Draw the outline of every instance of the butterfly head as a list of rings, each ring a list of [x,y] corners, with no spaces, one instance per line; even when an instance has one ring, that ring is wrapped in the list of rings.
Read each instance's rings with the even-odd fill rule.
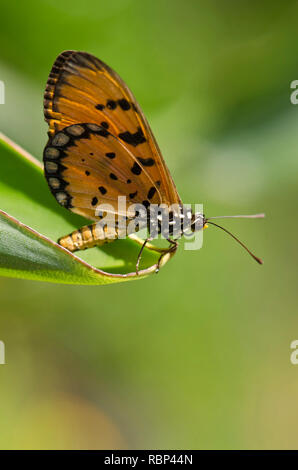
[[[208,227],[207,222],[205,215],[199,212],[198,213],[194,213],[192,214],[191,223],[191,231],[194,232],[204,229]]]

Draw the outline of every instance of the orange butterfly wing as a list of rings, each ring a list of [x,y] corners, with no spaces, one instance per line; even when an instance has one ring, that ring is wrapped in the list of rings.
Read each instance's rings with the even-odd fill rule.
[[[118,195],[126,196],[131,202],[143,203],[145,201],[152,203],[181,204],[179,196],[148,123],[133,95],[118,75],[105,64],[93,56],[84,52],[66,51],[59,55],[54,64],[47,83],[44,100],[44,110],[45,118],[49,125],[49,141],[44,153],[45,173],[51,189],[59,203],[89,218],[96,219],[94,207],[94,202],[112,204],[116,208]]]

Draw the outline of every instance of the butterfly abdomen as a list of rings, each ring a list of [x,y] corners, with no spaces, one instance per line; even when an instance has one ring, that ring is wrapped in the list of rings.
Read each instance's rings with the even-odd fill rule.
[[[137,232],[142,228],[140,224],[133,224],[130,228],[126,226],[131,221],[128,219],[124,225],[118,226],[119,221],[109,223],[97,222],[83,227],[74,231],[68,235],[62,237],[57,241],[60,245],[72,252],[89,248],[96,246],[101,246],[106,243],[111,242],[120,238],[124,238],[131,233]]]
[[[70,234],[59,239],[58,242],[60,245],[72,252],[89,248],[96,246],[100,246],[110,241],[111,242],[119,237],[119,231],[117,227],[111,227],[107,225],[103,225],[103,226],[99,223],[95,223],[90,225],[85,226],[80,229],[74,231]]]

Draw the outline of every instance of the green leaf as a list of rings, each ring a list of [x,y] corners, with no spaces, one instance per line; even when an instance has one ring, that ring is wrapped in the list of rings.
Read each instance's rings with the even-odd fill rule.
[[[0,133],[0,274],[6,276],[73,284],[104,284],[134,279],[140,279],[149,274],[155,272],[156,264],[160,256],[161,250],[150,245],[143,250],[142,265],[146,266],[137,276],[135,272],[135,265],[142,241],[136,237],[119,240],[99,248],[94,248],[73,254],[58,245],[55,240],[90,222],[82,217],[72,213],[59,205],[50,192],[43,174],[42,165],[29,154]],[[166,263],[173,254],[168,254],[162,258],[162,266]]]

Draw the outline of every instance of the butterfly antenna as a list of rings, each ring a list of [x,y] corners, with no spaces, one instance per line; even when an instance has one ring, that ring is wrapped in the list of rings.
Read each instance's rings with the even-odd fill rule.
[[[238,238],[225,228],[213,222],[209,222],[210,218],[209,217],[206,221],[207,223],[215,226],[226,232],[228,234],[236,241],[250,254],[252,258],[260,264],[263,264],[263,262],[261,258],[259,258],[252,253]],[[222,216],[225,217],[229,217],[227,216]],[[254,217],[252,216],[247,216],[250,217]],[[232,216],[230,217],[234,217],[236,216]],[[215,218],[217,217],[212,217]]]
[[[264,212],[259,214],[247,215],[236,215],[220,216],[208,217],[208,220],[213,219],[233,218],[264,218],[265,216]]]

